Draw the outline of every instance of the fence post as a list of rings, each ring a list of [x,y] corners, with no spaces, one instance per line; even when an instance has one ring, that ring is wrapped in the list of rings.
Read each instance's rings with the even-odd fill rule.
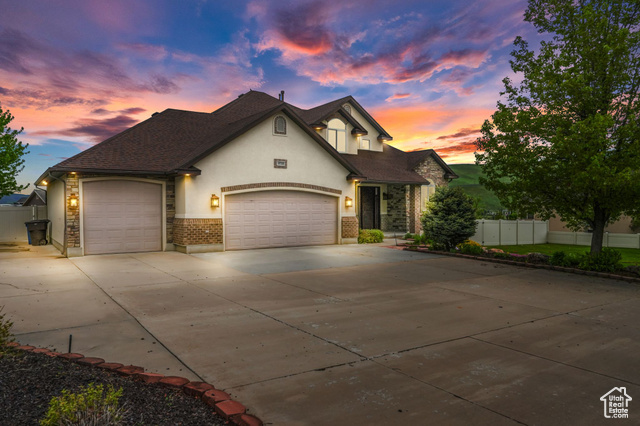
[[[500,247],[502,244],[501,238],[502,224],[502,220],[500,219],[499,218],[498,223],[499,227],[498,240]]]
[[[519,245],[519,221],[520,220],[516,219],[516,245]]]
[[[485,224],[484,226],[485,221],[483,219],[481,222],[481,241],[483,246],[485,245],[484,234],[484,230]]]

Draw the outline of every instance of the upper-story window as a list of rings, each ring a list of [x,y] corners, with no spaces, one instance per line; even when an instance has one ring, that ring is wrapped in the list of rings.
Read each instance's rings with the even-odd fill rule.
[[[286,120],[285,118],[281,116],[277,116],[274,120],[274,134],[282,135],[286,135]]]
[[[351,106],[347,104],[346,104],[342,106],[347,113],[351,114]]]
[[[361,138],[360,141],[359,145],[359,149],[364,150],[370,150],[371,148],[371,146],[370,139],[365,139]]]
[[[339,152],[346,152],[346,124],[338,119],[332,119],[328,122],[327,129],[327,140],[331,146],[332,146]]]

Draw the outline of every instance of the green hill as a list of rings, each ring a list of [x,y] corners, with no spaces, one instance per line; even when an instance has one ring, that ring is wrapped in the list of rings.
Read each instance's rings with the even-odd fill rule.
[[[501,205],[499,200],[491,191],[487,190],[484,186],[479,184],[479,177],[484,175],[480,166],[475,164],[450,164],[450,168],[460,177],[453,180],[448,184],[453,187],[460,186],[465,193],[475,198],[480,197],[482,209],[494,211],[499,211],[503,210],[503,206]]]

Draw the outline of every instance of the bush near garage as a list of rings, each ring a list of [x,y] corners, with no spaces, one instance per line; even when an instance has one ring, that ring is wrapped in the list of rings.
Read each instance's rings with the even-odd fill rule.
[[[362,229],[359,231],[358,242],[360,244],[377,243],[381,243],[384,239],[384,235],[382,231],[377,229]]]

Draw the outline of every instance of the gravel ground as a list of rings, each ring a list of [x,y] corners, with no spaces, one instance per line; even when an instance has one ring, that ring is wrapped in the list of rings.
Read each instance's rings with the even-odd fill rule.
[[[60,396],[63,388],[73,392],[90,383],[107,385],[112,384],[116,390],[122,386],[123,392],[119,404],[128,408],[124,425],[173,425],[198,426],[223,425],[228,424],[210,408],[198,399],[187,396],[181,391],[145,383],[94,367],[83,366],[69,361],[40,354],[10,352],[0,358],[0,426],[36,425],[45,416],[50,399],[55,396]]]

